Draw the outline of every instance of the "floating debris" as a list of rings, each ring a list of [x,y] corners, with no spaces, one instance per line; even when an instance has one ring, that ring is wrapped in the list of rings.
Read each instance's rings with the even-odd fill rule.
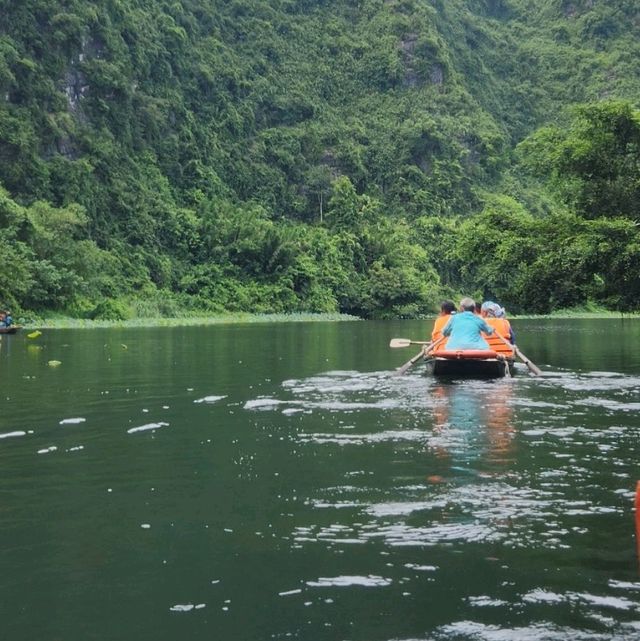
[[[70,418],[64,419],[60,421],[59,422],[60,425],[73,424],[78,424],[86,422],[86,418],[81,417],[77,417],[75,418]]]
[[[154,430],[165,426],[169,426],[169,423],[163,422],[158,422],[156,423],[152,423],[132,428],[126,431],[130,434],[143,431]]]
[[[6,438],[17,437],[26,435],[26,432],[22,431],[14,431],[12,432],[11,432],[0,434],[0,439]]]
[[[218,396],[210,395],[212,396],[208,396],[192,401],[195,403],[213,403],[223,399],[226,398],[226,395]]]

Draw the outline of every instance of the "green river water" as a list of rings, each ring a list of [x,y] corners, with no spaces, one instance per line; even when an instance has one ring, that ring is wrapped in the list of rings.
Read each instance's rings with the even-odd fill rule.
[[[440,382],[426,377],[418,365],[402,378],[392,372],[417,351],[388,349],[390,337],[424,338],[428,324],[414,321],[265,324],[149,329],[48,330],[32,341],[24,333],[0,338],[0,639],[10,641],[243,641],[277,639],[380,641],[640,640],[640,581],[634,531],[633,499],[639,470],[640,320],[571,320],[518,320],[513,323],[521,350],[545,371],[542,378],[531,377],[522,365],[513,380]]]

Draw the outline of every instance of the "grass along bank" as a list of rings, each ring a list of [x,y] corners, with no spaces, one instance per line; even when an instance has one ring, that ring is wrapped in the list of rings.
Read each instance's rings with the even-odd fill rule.
[[[516,315],[506,314],[511,319],[543,319],[547,318],[554,319],[569,319],[573,318],[578,319],[617,318],[635,318],[640,317],[640,312],[624,312],[617,310],[609,310],[603,307],[589,304],[585,306],[566,308],[555,310],[546,314],[520,314]]]
[[[231,313],[225,314],[206,316],[165,317],[146,317],[123,320],[87,319],[81,319],[62,316],[53,316],[45,318],[17,319],[16,322],[28,330],[36,329],[106,328],[111,327],[161,327],[200,326],[224,324],[294,322],[322,322],[353,321],[362,320],[355,316],[344,314],[316,314],[312,313],[268,314]]]

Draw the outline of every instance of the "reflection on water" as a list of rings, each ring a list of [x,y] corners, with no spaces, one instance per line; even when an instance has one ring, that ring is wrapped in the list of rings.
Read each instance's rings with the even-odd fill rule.
[[[286,381],[278,398],[264,398],[246,403],[245,408],[281,411],[293,403],[300,412],[317,413],[333,430],[307,430],[303,419],[294,431],[297,443],[313,449],[324,461],[338,457],[359,462],[359,467],[342,471],[343,483],[315,487],[304,503],[310,508],[306,523],[298,521],[291,534],[293,549],[304,550],[313,545],[346,555],[355,546],[372,545],[396,562],[386,563],[385,574],[373,574],[380,566],[374,563],[361,583],[374,587],[395,585],[401,596],[412,599],[431,584],[449,585],[454,555],[474,555],[467,593],[468,619],[435,627],[433,639],[603,639],[640,637],[638,583],[620,582],[596,571],[608,565],[621,576],[633,575],[631,530],[623,533],[628,567],[622,567],[616,552],[596,547],[611,534],[609,527],[631,509],[634,461],[627,456],[637,447],[638,425],[600,424],[592,408],[605,415],[625,416],[633,404],[616,398],[638,397],[640,378],[606,372],[577,374],[553,370],[542,380],[523,375],[512,380],[442,383],[414,375],[398,380],[387,373],[329,372],[321,376]],[[559,590],[558,577],[577,566],[592,591]],[[390,475],[381,483],[379,469],[368,466],[362,454],[382,447],[394,465],[383,471]],[[520,554],[548,561],[530,569],[525,580],[517,569]],[[579,628],[554,623],[557,610],[570,611]],[[350,584],[349,576],[307,582],[307,586]],[[533,625],[505,627],[504,622],[516,619],[529,619]],[[368,420],[344,421],[345,413],[366,413]],[[330,420],[337,411],[342,420]],[[490,624],[497,617],[504,623]]]
[[[429,446],[437,457],[447,457],[467,465],[472,458],[484,457],[488,463],[507,465],[512,459],[515,431],[512,423],[513,415],[512,399],[515,385],[511,379],[486,382],[478,381],[469,381],[464,384],[435,384],[431,392],[434,398],[432,435],[428,439]]]
[[[441,382],[423,376],[417,366],[404,377],[394,376],[389,354],[370,345],[386,345],[391,331],[386,323],[289,327],[285,326],[151,331],[124,335],[92,332],[45,336],[36,352],[26,342],[0,343],[3,389],[0,417],[0,561],[0,612],[8,639],[90,638],[147,641],[169,638],[287,639],[392,641],[640,639],[640,592],[633,534],[632,506],[639,450],[640,363],[623,359],[624,352],[585,352],[586,334],[572,326],[565,335],[522,347],[546,372],[542,378],[530,377],[522,366],[514,380]],[[53,370],[45,364],[54,358],[63,364]],[[587,336],[605,336],[598,325]],[[256,360],[256,345],[266,347]],[[562,359],[555,352],[565,341]]]

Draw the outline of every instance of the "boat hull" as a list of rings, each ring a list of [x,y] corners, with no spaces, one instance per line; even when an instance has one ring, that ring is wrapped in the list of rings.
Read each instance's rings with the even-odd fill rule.
[[[427,358],[426,363],[427,372],[437,377],[468,378],[478,378],[485,379],[506,377],[513,375],[513,360],[501,356],[491,351],[479,351],[461,350],[459,351],[438,353]]]
[[[0,334],[15,334],[20,328],[20,326],[19,326],[11,325],[13,326],[5,327],[0,327]]]

